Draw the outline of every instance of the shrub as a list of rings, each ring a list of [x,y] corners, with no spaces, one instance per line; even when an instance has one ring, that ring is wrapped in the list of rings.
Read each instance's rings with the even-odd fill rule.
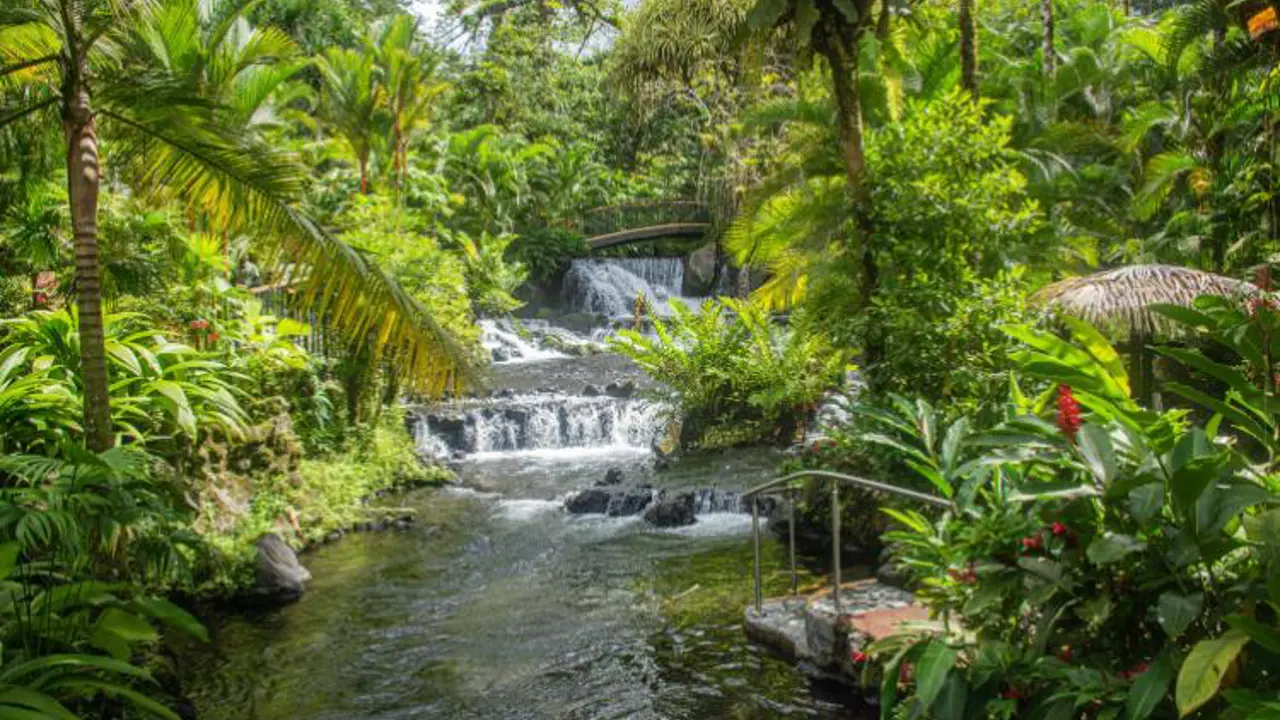
[[[930,629],[908,631],[876,643],[872,654],[884,663],[881,697],[886,714],[896,707],[937,718],[1042,717],[1175,717],[1199,712],[1216,717],[1225,705],[1212,699],[1224,681],[1274,694],[1277,663],[1268,629],[1280,600],[1270,581],[1280,557],[1280,513],[1272,479],[1256,475],[1245,456],[1187,421],[1185,411],[1152,412],[1133,403],[1120,357],[1093,328],[1069,320],[1074,342],[1022,326],[1008,331],[1028,347],[1014,356],[1026,375],[1052,385],[1035,399],[1013,389],[1005,420],[980,432],[963,419],[945,428],[902,423],[891,413],[883,413],[881,442],[897,447],[905,462],[953,502],[953,509],[934,521],[919,512],[885,510],[900,526],[886,537],[919,586],[918,595],[943,622]],[[1232,702],[1259,704],[1264,696],[1231,694]],[[1240,659],[1248,638],[1256,638],[1247,664]]]
[[[610,342],[614,349],[632,358],[652,377],[667,388],[666,397],[682,420],[682,443],[701,444],[754,441],[771,435],[779,442],[790,442],[824,393],[839,382],[844,365],[842,355],[831,348],[821,334],[797,332],[774,323],[762,305],[725,298],[706,301],[696,313],[673,299],[674,316],[669,320],[653,319],[653,338],[626,329]]]

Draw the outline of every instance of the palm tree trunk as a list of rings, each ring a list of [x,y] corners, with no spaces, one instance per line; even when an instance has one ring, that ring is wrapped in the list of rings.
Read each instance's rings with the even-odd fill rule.
[[[1056,55],[1054,37],[1054,13],[1053,0],[1041,0],[1042,30],[1043,73],[1045,79],[1054,77],[1056,70]]]
[[[972,98],[976,101],[980,98],[979,90],[976,30],[974,16],[974,0],[960,0],[958,17],[959,21],[961,64],[961,86],[970,93]]]
[[[67,143],[68,194],[73,230],[76,261],[76,285],[83,394],[83,419],[87,448],[96,452],[107,450],[113,445],[101,288],[100,257],[97,239],[96,220],[100,182],[100,164],[95,122],[90,105],[90,95],[82,80],[83,67],[71,68],[64,96],[64,132]]]
[[[858,35],[856,31],[848,38],[829,38],[824,48],[824,53],[831,67],[834,93],[838,108],[838,118],[841,140],[841,152],[853,208],[853,214],[861,245],[860,258],[860,297],[863,307],[870,307],[872,299],[878,287],[879,273],[873,242],[874,227],[870,205],[871,198],[870,187],[866,180],[866,162],[859,88],[859,50]],[[872,327],[864,341],[864,360],[867,365],[875,365],[883,356],[883,341]]]

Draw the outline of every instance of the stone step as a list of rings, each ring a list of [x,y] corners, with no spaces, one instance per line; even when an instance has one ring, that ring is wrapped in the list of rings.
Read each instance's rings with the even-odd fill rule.
[[[930,620],[928,610],[916,601],[912,593],[871,579],[844,584],[840,590],[841,614],[836,613],[832,590],[826,589],[806,595],[771,598],[763,602],[760,613],[751,605],[745,612],[745,626],[748,637],[781,653],[798,663],[808,663],[825,670],[837,671],[854,678],[859,670],[853,666],[850,656],[876,640],[892,634],[905,622],[916,623]]]

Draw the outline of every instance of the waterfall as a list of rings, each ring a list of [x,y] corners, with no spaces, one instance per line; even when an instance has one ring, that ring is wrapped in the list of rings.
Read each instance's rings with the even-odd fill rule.
[[[569,307],[576,311],[612,317],[627,317],[633,315],[635,298],[643,294],[650,303],[651,311],[663,315],[670,314],[669,299],[680,296],[684,280],[684,267],[682,258],[611,258],[607,259],[579,259],[573,261],[563,283],[564,300]],[[689,300],[688,304],[696,304],[696,300]]]
[[[537,361],[567,357],[564,353],[543,348],[521,337],[509,319],[504,318],[497,320],[485,319],[478,322],[482,332],[481,341],[490,352],[495,362],[504,362]]]
[[[663,425],[663,406],[641,399],[621,399],[602,396],[586,397],[532,395],[514,397],[497,402],[437,408],[418,417],[416,433],[420,452],[435,456],[457,451],[476,453],[621,447],[648,449]]]

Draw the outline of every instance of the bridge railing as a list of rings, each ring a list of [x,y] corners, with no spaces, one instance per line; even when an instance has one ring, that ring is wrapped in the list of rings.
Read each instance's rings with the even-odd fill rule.
[[[657,200],[628,203],[597,208],[584,212],[579,222],[579,230],[588,238],[601,236],[646,227],[681,224],[710,224],[712,220],[711,208],[704,202],[685,200]]]
[[[795,495],[799,481],[808,478],[817,478],[831,482],[832,581],[834,609],[838,616],[841,611],[841,544],[840,485],[846,484],[883,492],[946,508],[952,507],[951,501],[940,497],[855,476],[820,470],[804,470],[777,478],[743,492],[742,499],[751,501],[754,560],[753,565],[753,595],[755,611],[759,616],[763,605],[763,587],[761,574],[760,499],[761,495],[787,493],[789,502],[788,533],[792,596],[798,591],[795,530]]]

